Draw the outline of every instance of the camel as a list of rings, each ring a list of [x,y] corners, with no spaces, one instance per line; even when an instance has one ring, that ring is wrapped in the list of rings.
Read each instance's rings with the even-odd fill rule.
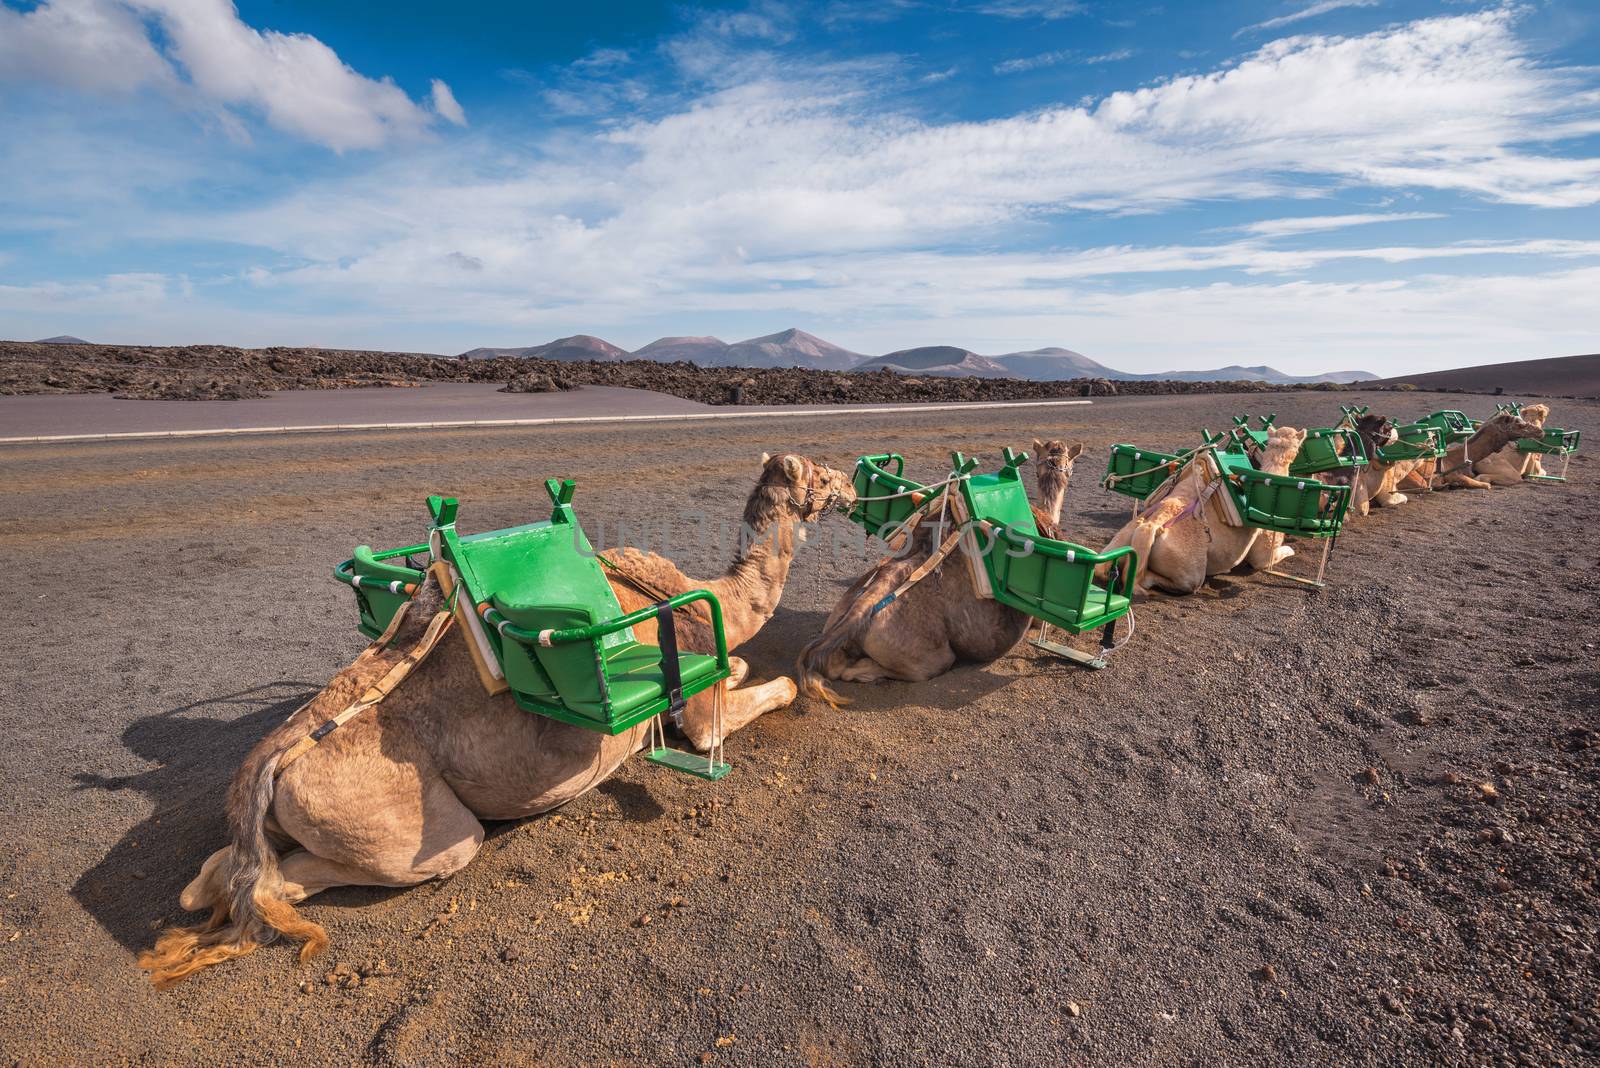
[[[1501,486],[1518,484],[1528,475],[1540,475],[1544,473],[1540,454],[1536,452],[1524,453],[1513,447],[1513,442],[1509,442],[1482,459],[1474,458],[1472,474],[1479,480]],[[1550,412],[1549,405],[1535,404],[1521,407],[1521,419],[1542,432]],[[1476,447],[1468,453],[1476,458]]]
[[[1293,555],[1294,550],[1283,543],[1284,535],[1244,526],[1232,526],[1223,520],[1222,504],[1209,499],[1219,492],[1228,492],[1219,482],[1206,483],[1200,462],[1187,466],[1157,503],[1147,504],[1139,517],[1126,524],[1102,551],[1132,546],[1137,554],[1139,571],[1135,589],[1146,594],[1152,588],[1183,595],[1199,590],[1208,576],[1228,572],[1246,561],[1256,570],[1268,569]],[[1262,472],[1285,475],[1307,434],[1291,427],[1271,427],[1257,463]]]
[[[406,607],[388,644],[374,643],[306,705],[257,744],[234,775],[226,801],[231,844],[213,853],[179,897],[184,909],[212,911],[200,927],[168,929],[139,960],[158,988],[167,987],[200,969],[250,952],[282,935],[301,942],[302,962],[328,946],[327,933],[295,911],[294,904],[331,887],[345,885],[407,886],[450,875],[471,861],[484,839],[482,820],[514,820],[551,810],[598,786],[646,741],[649,721],[612,737],[523,711],[508,693],[486,694],[459,628],[447,628],[433,650],[381,703],[350,719],[279,772],[284,755],[407,657],[445,601],[432,573]],[[689,588],[709,588],[722,602],[728,648],[736,648],[757,632],[776,609],[802,529],[834,505],[854,503],[849,475],[793,454],[763,459],[762,474],[745,507],[746,534],[752,535],[724,576],[703,583],[689,578],[661,556],[627,549],[605,554],[618,569],[608,573],[625,612]],[[794,700],[796,688],[788,677],[740,688],[749,666],[731,657],[732,675],[725,685],[724,734]],[[683,713],[684,734],[701,750],[714,742],[712,690],[692,697]],[[685,611],[675,624],[678,642],[685,650],[709,652],[714,648],[709,622]],[[641,641],[654,641],[654,621],[634,628]]]
[[[801,693],[837,708],[850,703],[827,685],[827,679],[866,683],[890,680],[921,682],[945,673],[959,660],[988,664],[1006,655],[1023,639],[1033,618],[1013,608],[978,596],[966,564],[946,561],[935,571],[880,609],[879,604],[934,555],[945,533],[940,522],[918,521],[909,532],[910,546],[900,546],[853,582],[831,612],[820,634],[802,649],[795,664]],[[1061,512],[1075,460],[1082,454],[1082,444],[1034,440],[1037,488],[1045,509],[1033,508],[1035,523],[1045,536],[1058,537]]]
[[[1393,421],[1387,417],[1368,413],[1355,418],[1352,428],[1360,438],[1368,461],[1365,466],[1318,475],[1319,480],[1333,484],[1349,485],[1351,489],[1350,513],[1362,516],[1368,516],[1372,507],[1393,507],[1407,502],[1409,498],[1398,491],[1402,481],[1420,470],[1422,465],[1431,461],[1405,460],[1385,464],[1379,459],[1378,448],[1391,445],[1400,438]],[[1426,489],[1428,484],[1424,482],[1416,488]]]

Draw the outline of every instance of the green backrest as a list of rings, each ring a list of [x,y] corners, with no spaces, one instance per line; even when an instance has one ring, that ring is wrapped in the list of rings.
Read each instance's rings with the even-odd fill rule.
[[[1181,458],[1177,455],[1139,448],[1129,444],[1115,444],[1111,448],[1105,477],[1101,485],[1113,492],[1143,500],[1171,475],[1172,470],[1168,465],[1180,462]]]
[[[923,489],[922,485],[903,477],[903,457],[892,453],[859,457],[852,478],[858,501],[848,517],[874,535],[880,535],[899,525],[917,509],[918,505],[911,496],[889,496]],[[887,468],[893,463],[893,471]]]
[[[1038,530],[1018,468],[1029,459],[1026,453],[1014,453],[1007,447],[1004,451],[1005,462],[1000,471],[990,475],[972,475],[960,482],[961,492],[973,519],[985,519],[997,526],[1036,536]],[[969,462],[958,452],[952,455],[957,471]]]
[[[552,605],[587,614],[593,622],[616,618],[624,613],[570,504],[574,484],[549,481],[545,485],[555,505],[550,521],[462,536],[455,529],[455,501],[430,497],[445,556],[457,567],[471,605],[491,604],[519,625],[535,630],[548,628],[525,621],[524,613]],[[520,642],[505,639],[491,626],[485,632],[512,689],[550,702],[565,697],[558,679],[552,677],[545,663]],[[590,642],[561,647],[563,655],[572,649],[572,663],[587,662],[589,683],[572,692],[575,701],[589,700],[599,694],[595,673],[597,651]],[[605,649],[633,643],[634,637],[630,628],[604,637],[600,643]]]
[[[1358,434],[1345,428],[1317,428],[1306,431],[1307,436],[1289,470],[1291,475],[1310,475],[1351,467],[1362,466],[1367,463],[1364,447]]]
[[[409,584],[413,588],[423,580],[424,573],[413,568],[388,562],[387,557],[404,558],[407,549],[378,554],[369,545],[360,545],[355,550],[350,565],[350,574],[360,580],[354,587],[358,608],[358,629],[368,637],[376,638],[384,632],[396,613],[409,601],[412,594],[402,589]],[[426,551],[426,546],[413,546],[410,551]],[[391,589],[390,583],[400,583],[401,589]]]
[[[1453,445],[1470,438],[1475,431],[1474,423],[1462,412],[1455,410],[1440,410],[1429,415],[1418,422],[1435,426],[1442,431],[1446,446]]]
[[[1386,464],[1405,460],[1441,457],[1445,451],[1445,431],[1433,423],[1423,421],[1395,427],[1399,439],[1391,445],[1377,447],[1378,459]]]
[[[597,641],[574,641],[534,647],[533,652],[542,677],[548,678],[561,702],[570,708],[593,710],[598,721],[604,721],[603,711],[606,695],[602,688],[603,664],[603,646]],[[590,606],[573,604],[523,603],[494,594],[492,602],[499,611],[519,627],[531,631],[556,630],[588,626],[621,615],[620,606],[610,614],[598,615]],[[516,641],[506,641],[505,645],[526,655],[527,647]]]
[[[1267,530],[1309,537],[1334,536],[1340,531],[1350,499],[1350,487],[1323,483],[1314,479],[1277,475],[1225,465],[1228,489],[1245,524]]]
[[[1578,450],[1580,439],[1580,431],[1572,431],[1556,428],[1545,428],[1541,438],[1518,439],[1516,446],[1519,451],[1548,453],[1573,452]]]

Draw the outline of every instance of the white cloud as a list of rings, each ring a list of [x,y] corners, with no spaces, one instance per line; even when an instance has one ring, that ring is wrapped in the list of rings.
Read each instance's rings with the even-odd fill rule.
[[[1124,61],[1138,54],[1138,49],[1124,48],[1107,53],[1088,57],[1082,61],[1086,64],[1099,64]]]
[[[257,30],[241,22],[231,0],[49,0],[25,14],[0,5],[0,77],[23,81],[41,81],[94,92],[129,92],[152,86],[214,110],[232,130],[242,130],[229,108],[240,108],[259,114],[274,128],[337,150],[375,148],[395,138],[417,137],[434,119],[389,79],[372,80],[349,68],[329,47],[310,35]],[[458,125],[465,117],[442,82],[434,82],[434,111]]]
[[[467,121],[464,111],[447,84],[440,79],[432,79],[431,84],[431,98],[433,111],[447,121],[457,126],[467,126]]]
[[[24,13],[0,3],[0,78],[17,81],[37,81],[94,91],[128,92],[149,84],[167,84],[174,80],[172,71],[151,44],[142,21],[127,7],[112,0],[54,0]]]
[[[1445,218],[1443,214],[1431,212],[1390,212],[1296,217],[1256,221],[1240,227],[1235,228],[1249,233],[1271,237],[1295,235],[1370,224]]]
[[[1051,21],[1082,14],[1086,11],[1085,5],[1077,0],[983,0],[973,8],[980,13],[1000,17],[1015,19],[1039,19]]]
[[[1003,61],[995,65],[994,72],[998,74],[1018,73],[1062,63],[1071,58],[1075,53],[1071,50],[1057,50],[1024,57],[1019,57]]]
[[[1363,8],[1376,6],[1381,0],[1320,0],[1303,9],[1270,19],[1241,29],[1235,33],[1235,37],[1257,30],[1270,30],[1345,8]]]

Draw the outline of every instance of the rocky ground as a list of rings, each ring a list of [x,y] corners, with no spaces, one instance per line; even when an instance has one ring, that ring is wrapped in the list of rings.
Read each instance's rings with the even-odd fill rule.
[[[0,342],[0,394],[111,392],[121,398],[202,400],[252,398],[276,390],[422,385],[432,382],[504,382],[511,392],[547,392],[592,384],[648,389],[710,404],[872,403],[920,401],[1006,400],[1086,396],[1261,392],[1329,386],[1279,387],[1261,383],[1111,382],[1099,378],[1044,383],[1018,379],[911,377],[888,373],[843,373],[798,369],[745,369],[638,360],[618,362],[573,362],[505,357],[489,360],[466,360],[419,354],[293,348],[243,349],[221,346],[154,347]]]
[[[987,458],[1045,432],[1086,442],[1067,503],[1067,529],[1095,546],[1126,517],[1126,502],[1095,485],[1111,442],[1173,447],[1252,403],[1248,396],[1118,398],[1067,411],[873,416],[585,429],[488,430],[14,447],[0,452],[8,508],[0,523],[20,582],[0,630],[8,668],[0,677],[0,1064],[542,1064],[1593,1064],[1600,1055],[1600,863],[1595,465],[1580,454],[1567,485],[1437,493],[1355,522],[1339,543],[1322,593],[1263,576],[1223,575],[1193,597],[1142,601],[1135,635],[1106,672],[1088,673],[1030,649],[923,684],[843,687],[856,704],[840,712],[803,701],[730,738],[731,776],[711,786],[639,762],[554,815],[495,827],[479,858],[452,879],[407,890],[337,889],[305,906],[335,940],[328,955],[303,969],[278,945],[157,994],[132,963],[157,926],[181,918],[175,895],[222,836],[221,794],[242,753],[361,648],[349,594],[327,572],[358,541],[400,546],[418,537],[426,492],[457,493],[468,530],[508,525],[536,516],[546,475],[579,478],[578,512],[603,544],[646,522],[692,573],[716,573],[728,556],[686,513],[736,518],[764,450],[791,448],[843,466],[859,453],[899,449],[913,474],[937,478],[955,446]],[[782,674],[866,557],[830,518],[801,552],[777,617],[743,652],[759,676]],[[1271,398],[1282,425],[1325,425],[1337,398],[1307,392]],[[1463,398],[1354,392],[1341,397],[1410,419]],[[1559,424],[1600,432],[1600,403],[1558,406]]]

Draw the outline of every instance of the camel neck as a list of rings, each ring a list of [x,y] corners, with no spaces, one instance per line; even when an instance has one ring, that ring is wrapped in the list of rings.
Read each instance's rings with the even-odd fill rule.
[[[726,635],[730,647],[736,647],[755,635],[774,613],[780,601],[793,557],[796,541],[796,520],[786,515],[766,522],[758,529],[742,529],[738,556],[725,574],[708,585],[724,607]]]

